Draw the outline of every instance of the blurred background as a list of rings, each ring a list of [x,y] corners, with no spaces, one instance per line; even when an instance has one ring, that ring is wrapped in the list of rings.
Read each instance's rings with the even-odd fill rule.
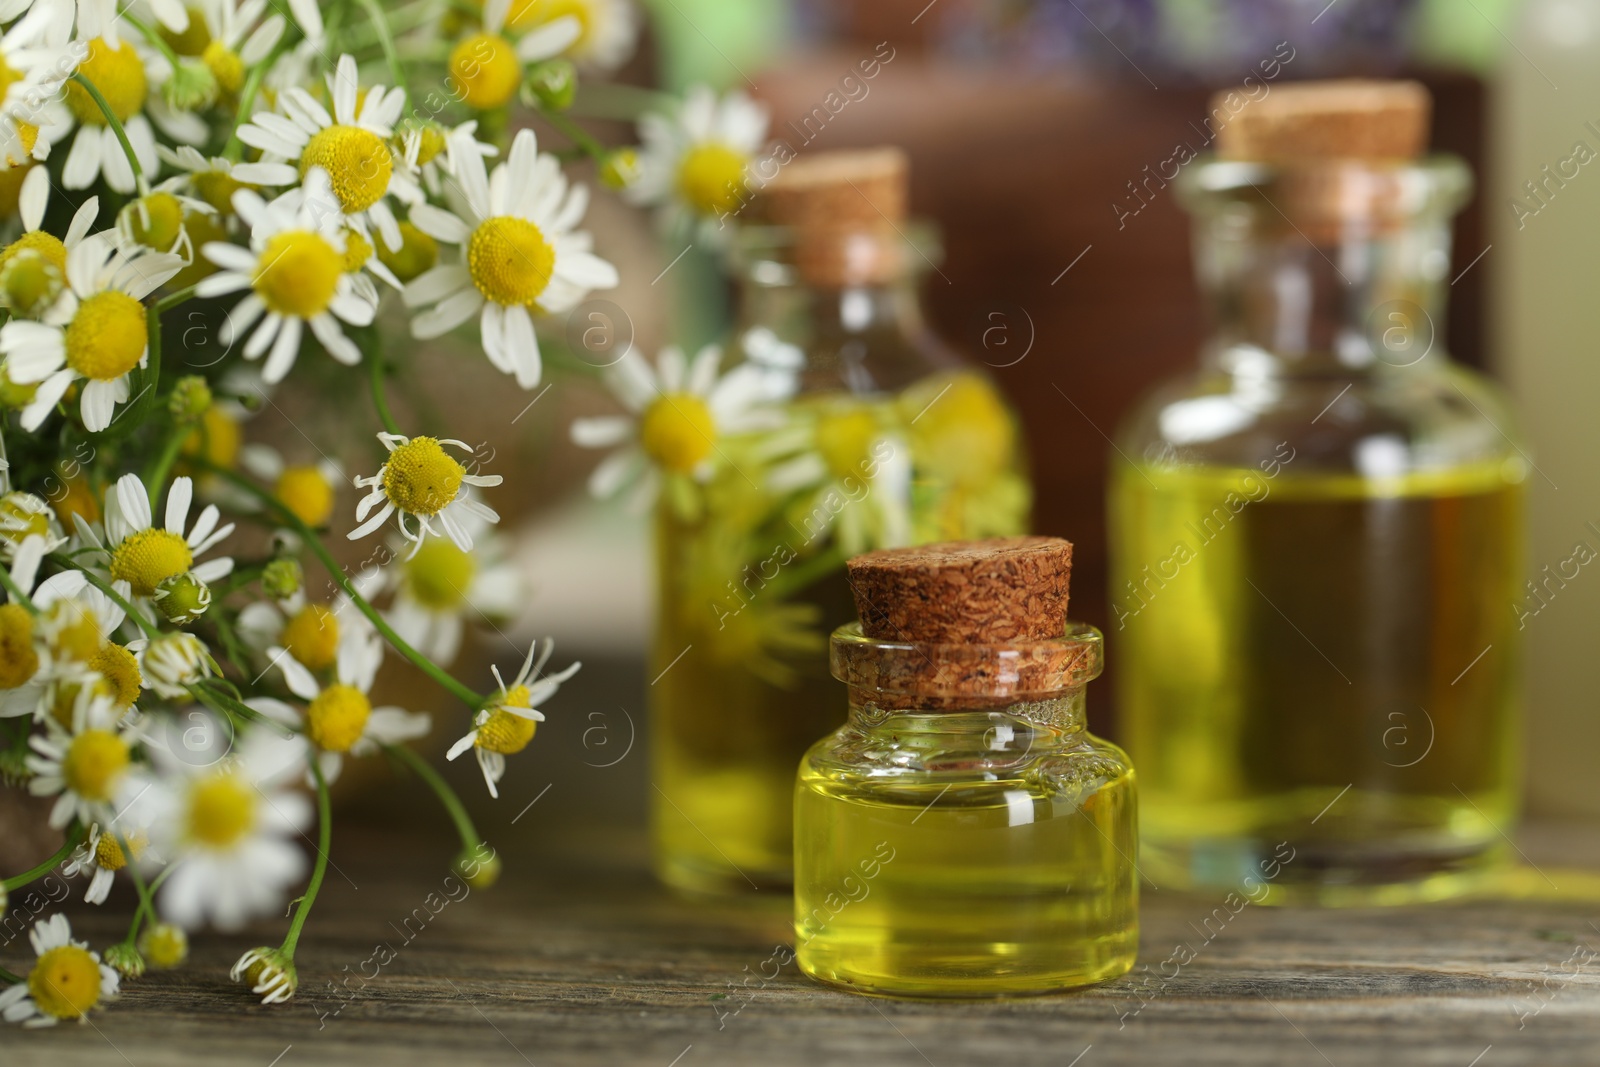
[[[1600,150],[1600,0],[738,0],[646,0],[641,48],[620,79],[639,87],[740,86],[771,109],[773,133],[802,151],[894,143],[910,152],[912,211],[939,227],[945,256],[924,284],[925,307],[937,332],[989,371],[1023,416],[1036,484],[1035,529],[1076,543],[1072,614],[1107,629],[1109,670],[1118,662],[1107,599],[1104,486],[1111,431],[1144,389],[1192,363],[1206,326],[1191,268],[1188,222],[1171,191],[1133,191],[1180,140],[1197,141],[1207,98],[1277,56],[1285,79],[1355,75],[1416,77],[1435,96],[1434,149],[1464,156],[1480,179],[1473,200],[1457,220],[1445,339],[1454,358],[1504,379],[1517,397],[1541,476],[1533,479],[1528,602],[1504,606],[1523,619],[1529,644],[1529,803],[1537,815],[1600,816],[1591,765],[1600,747],[1599,660],[1588,647],[1600,630],[1600,577],[1575,560],[1600,554],[1600,422],[1593,417],[1600,304],[1589,291],[1600,276],[1600,172],[1547,182],[1545,172],[1584,144]],[[419,412],[468,410],[487,429],[497,465],[517,464],[520,497],[496,496],[533,593],[514,624],[480,628],[461,668],[471,678],[537,634],[557,637],[558,663],[579,657],[587,667],[563,692],[496,809],[499,833],[519,836],[597,820],[642,835],[648,793],[645,654],[651,586],[646,523],[617,505],[588,501],[582,485],[596,457],[565,442],[572,417],[611,409],[601,389],[579,375],[528,401],[503,389],[487,365],[444,347],[425,356]],[[590,214],[599,249],[624,267],[624,287],[606,296],[641,350],[717,340],[727,321],[729,292],[712,256],[663,243],[648,219],[603,193]],[[617,145],[632,140],[624,91],[597,89],[582,93],[573,111]],[[1111,684],[1099,681],[1089,697],[1096,732],[1119,737]],[[841,79],[874,54],[883,69],[835,108]],[[474,768],[450,767],[469,796],[481,795]],[[352,801],[392,811],[393,797],[380,789]],[[534,802],[543,816],[510,826]]]

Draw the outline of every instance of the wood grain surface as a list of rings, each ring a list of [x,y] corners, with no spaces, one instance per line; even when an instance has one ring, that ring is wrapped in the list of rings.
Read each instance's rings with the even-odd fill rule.
[[[921,1003],[849,996],[812,983],[784,962],[789,937],[781,905],[713,908],[670,897],[650,880],[638,831],[576,826],[531,848],[512,826],[500,843],[507,875],[496,888],[449,901],[446,843],[363,830],[347,834],[299,954],[301,996],[289,1005],[264,1009],[224,976],[240,951],[277,936],[266,926],[251,936],[201,938],[188,968],[131,982],[122,998],[87,1024],[42,1031],[0,1030],[0,1064],[297,1067],[308,1064],[459,1065],[846,1065],[1099,1067],[1114,1064],[1502,1067],[1600,1063],[1600,851],[1593,828],[1534,827],[1519,842],[1532,864],[1509,878],[1498,899],[1389,911],[1302,911],[1246,906],[1224,924],[1204,921],[1222,901],[1148,892],[1140,965],[1130,977],[1076,994],[986,1003]],[[116,934],[110,915],[73,903],[67,911],[98,946]],[[20,941],[0,946],[0,962],[16,968],[27,955]],[[1194,954],[1186,966],[1170,963],[1180,942]]]

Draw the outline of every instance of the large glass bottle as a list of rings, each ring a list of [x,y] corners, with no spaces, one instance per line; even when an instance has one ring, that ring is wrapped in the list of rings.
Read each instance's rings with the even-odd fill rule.
[[[652,699],[653,834],[657,873],[669,885],[696,892],[733,893],[788,886],[792,881],[794,773],[807,746],[845,721],[827,659],[827,634],[855,615],[843,568],[845,558],[873,548],[1023,533],[1031,506],[1015,419],[984,376],[965,364],[927,329],[919,310],[914,269],[926,253],[903,238],[906,165],[898,150],[813,154],[792,163],[761,193],[766,224],[745,227],[737,253],[739,308],[724,368],[748,361],[798,366],[798,390],[772,425],[719,439],[717,471],[691,501],[664,498],[656,515],[658,614],[653,644]]]
[[[1520,645],[1515,607],[1521,586],[1523,491],[1530,465],[1496,386],[1450,361],[1436,335],[1449,276],[1450,218],[1468,196],[1471,175],[1459,160],[1338,157],[1340,135],[1374,133],[1343,109],[1342,97],[1299,99],[1286,86],[1256,108],[1287,94],[1301,121],[1325,120],[1335,151],[1319,155],[1314,135],[1270,164],[1239,158],[1190,163],[1180,187],[1195,220],[1198,272],[1216,323],[1198,371],[1155,391],[1121,428],[1111,490],[1113,637],[1125,665],[1118,675],[1123,737],[1141,775],[1144,864],[1157,885],[1229,886],[1287,841],[1295,857],[1274,879],[1277,898],[1325,903],[1382,903],[1444,896],[1470,885],[1500,854],[1519,802]]]

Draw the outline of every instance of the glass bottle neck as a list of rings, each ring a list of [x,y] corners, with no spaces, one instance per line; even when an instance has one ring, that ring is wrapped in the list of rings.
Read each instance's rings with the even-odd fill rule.
[[[1085,688],[1080,687],[1036,700],[1007,700],[981,706],[939,707],[940,698],[930,698],[928,707],[886,708],[852,691],[849,708],[849,726],[864,735],[894,739],[898,744],[913,743],[915,739],[934,741],[967,751],[1017,752],[1038,744],[1056,744],[1084,731],[1086,724]]]

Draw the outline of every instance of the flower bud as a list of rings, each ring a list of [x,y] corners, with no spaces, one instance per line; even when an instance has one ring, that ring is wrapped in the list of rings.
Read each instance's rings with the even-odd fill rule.
[[[212,403],[213,397],[205,378],[197,375],[187,375],[177,381],[169,398],[169,411],[175,421],[184,422],[198,422]]]
[[[126,943],[120,943],[108,947],[103,954],[104,962],[115,970],[124,978],[136,979],[142,976],[146,968],[146,962],[136,947]]]
[[[164,617],[175,625],[188,625],[202,616],[210,606],[212,597],[209,587],[191,571],[167,578],[157,586],[154,598],[154,604]]]
[[[631,147],[624,147],[610,152],[602,164],[599,175],[601,182],[609,188],[620,191],[635,183],[639,177],[640,170],[637,150]]]
[[[292,596],[302,588],[303,580],[302,568],[296,559],[274,559],[264,567],[261,579],[262,589],[271,597],[278,600],[283,600]]]
[[[230,978],[236,982],[244,982],[254,994],[260,996],[264,1005],[284,1002],[293,997],[298,988],[298,977],[292,958],[278,949],[259,947],[246,952],[230,971]]]
[[[206,63],[194,59],[183,59],[177,64],[168,80],[161,86],[161,94],[166,103],[176,111],[194,111],[208,106],[216,100],[220,89],[215,74]]]
[[[178,967],[187,960],[189,947],[186,933],[180,927],[167,923],[156,923],[146,928],[140,938],[139,945],[150,966],[158,970],[166,970]]]
[[[540,108],[555,112],[564,111],[572,105],[577,89],[577,76],[575,67],[569,60],[553,59],[536,64],[529,72],[526,83],[527,88]]]
[[[171,699],[178,699],[187,695],[189,686],[212,674],[209,654],[203,643],[191,633],[164,633],[151,639],[141,655],[141,668],[146,684],[159,695]]]

